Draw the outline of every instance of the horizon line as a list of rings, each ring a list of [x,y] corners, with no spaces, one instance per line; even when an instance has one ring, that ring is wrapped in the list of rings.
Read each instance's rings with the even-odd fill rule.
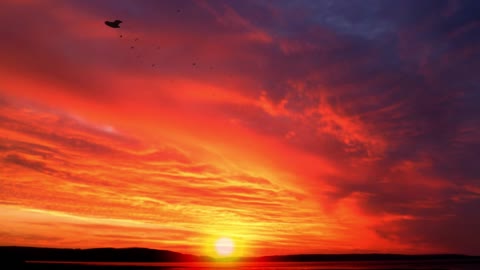
[[[183,255],[199,257],[205,257],[213,259],[234,259],[257,258],[279,257],[298,256],[331,256],[354,255],[383,255],[406,256],[418,257],[425,256],[451,256],[474,257],[480,257],[480,255],[476,255],[461,253],[397,253],[371,252],[364,252],[358,253],[354,252],[350,253],[302,253],[280,254],[269,255],[255,256],[219,256],[199,255],[190,253],[186,253],[165,249],[150,248],[137,246],[123,247],[110,247],[106,246],[102,247],[80,248],[70,247],[57,247],[35,246],[27,246],[5,245],[0,245],[0,248],[28,248],[45,249],[68,250],[84,250],[107,249],[119,250],[138,249],[158,251],[175,253]]]

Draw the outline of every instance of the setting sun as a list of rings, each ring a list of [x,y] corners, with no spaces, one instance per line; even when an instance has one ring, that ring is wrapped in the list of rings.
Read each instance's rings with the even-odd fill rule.
[[[234,250],[234,242],[229,238],[224,237],[219,239],[215,242],[215,249],[218,255],[223,256],[227,256],[232,254]]]
[[[180,1],[0,0],[0,257],[17,261],[68,260],[88,258],[105,261],[193,262],[185,270],[201,265],[214,269],[225,266],[243,270],[251,266],[262,270],[264,261],[308,260],[290,255],[308,254],[309,261],[325,258],[314,254],[396,254],[455,254],[480,255],[480,103],[480,0],[368,1],[357,0],[251,1],[186,0]],[[65,268],[57,266],[26,264],[12,269]],[[322,268],[308,264],[298,264],[291,269]],[[431,269],[452,268],[456,266],[424,266]],[[290,268],[275,264],[266,268]],[[361,258],[384,258],[369,255]]]

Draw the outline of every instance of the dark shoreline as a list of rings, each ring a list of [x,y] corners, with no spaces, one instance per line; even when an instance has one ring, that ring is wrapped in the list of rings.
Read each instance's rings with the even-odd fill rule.
[[[20,265],[12,266],[5,268],[8,269],[43,270],[45,269],[58,270],[70,269],[75,270],[96,270],[100,269],[115,270],[150,270],[154,269],[161,270],[186,269],[243,269],[249,269],[253,266],[256,269],[278,269],[279,265],[283,269],[297,269],[317,269],[341,270],[366,269],[385,270],[450,270],[459,266],[467,264],[471,265],[469,269],[480,269],[480,261],[443,261],[436,260],[432,261],[383,261],[343,262],[258,262],[260,265],[255,265],[256,262],[243,262],[224,265],[225,262],[182,262],[159,263],[160,265],[153,263],[129,263],[126,265],[110,265],[107,263],[101,264],[81,262],[73,263],[60,262],[52,263],[33,262]]]
[[[262,262],[312,262],[335,261],[398,261],[406,260],[410,261],[423,260],[449,260],[470,261],[475,260],[480,261],[480,256],[472,256],[460,254],[422,254],[416,255],[394,254],[371,253],[365,254],[300,254],[271,256],[249,257],[242,257],[221,259],[217,259],[206,256],[198,256],[165,250],[161,250],[142,248],[105,248],[83,249],[40,248],[36,247],[17,247],[13,246],[5,247],[0,246],[0,255],[12,262],[33,261],[57,261],[80,262],[201,262],[224,261],[240,261],[251,262],[255,261]]]
[[[480,256],[472,256],[456,254],[438,254],[416,255],[390,254],[305,254],[274,256],[252,257],[217,259],[210,257],[185,254],[170,251],[140,248],[124,248],[66,249],[23,247],[0,247],[0,255],[7,270],[11,269],[42,270],[62,270],[66,269],[81,270],[93,269],[128,270],[141,270],[156,269],[161,270],[178,269],[178,266],[166,265],[148,265],[148,263],[191,263],[192,269],[196,269],[195,264],[212,263],[213,269],[243,269],[219,264],[215,265],[215,262],[236,262],[248,264],[261,263],[273,264],[277,263],[322,264],[330,264],[336,267],[341,264],[350,265],[365,265],[369,267],[375,265],[375,270],[402,270],[420,269],[425,270],[448,270],[451,266],[466,265],[471,264],[480,270]],[[127,265],[106,265],[109,263],[127,263]],[[92,262],[104,263],[102,266]],[[348,267],[344,269],[353,269]]]

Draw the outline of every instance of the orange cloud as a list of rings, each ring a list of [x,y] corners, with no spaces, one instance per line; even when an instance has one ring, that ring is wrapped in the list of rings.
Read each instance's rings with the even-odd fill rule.
[[[273,6],[195,1],[186,5],[167,2],[115,5],[108,2],[93,5],[73,1],[61,6],[54,2],[8,1],[0,5],[0,26],[5,42],[0,43],[0,218],[6,222],[0,230],[0,245],[47,245],[59,247],[142,246],[203,254],[212,238],[223,236],[237,238],[245,255],[263,255],[290,252],[427,252],[465,250],[460,242],[475,244],[464,233],[462,242],[446,237],[443,242],[435,240],[441,230],[428,230],[435,220],[456,228],[461,225],[451,216],[457,213],[465,216],[477,203],[479,173],[472,163],[477,157],[473,150],[478,144],[473,95],[467,83],[451,85],[437,74],[452,73],[453,81],[467,81],[472,74],[462,63],[475,53],[472,46],[462,46],[433,61],[434,46],[427,41],[417,40],[415,34],[375,39],[387,30],[369,32],[361,27],[353,31],[343,18],[319,16],[304,18],[319,8]],[[125,22],[119,30],[104,27],[102,21],[119,16]],[[475,29],[474,25],[451,32],[456,40]],[[455,56],[460,72],[449,70],[447,56]],[[419,58],[409,53],[417,45],[422,48]],[[418,64],[419,74],[405,72]],[[417,89],[439,89],[433,95]],[[398,47],[388,43],[398,39]],[[432,26],[426,22],[422,32]],[[408,63],[418,58],[421,63]]]

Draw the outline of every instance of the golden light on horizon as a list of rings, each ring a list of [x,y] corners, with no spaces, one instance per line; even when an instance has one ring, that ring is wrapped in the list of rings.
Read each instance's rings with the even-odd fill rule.
[[[325,8],[321,1],[288,3],[280,1],[188,1],[188,5],[170,1],[130,1],[117,8],[113,1],[69,1],[67,6],[59,1],[0,0],[0,154],[0,245],[66,248],[138,247],[172,251],[232,262],[248,257],[290,254],[379,252],[396,253],[463,253],[480,255],[479,215],[472,215],[480,206],[480,168],[476,166],[480,151],[480,111],[478,94],[480,58],[477,42],[480,30],[470,10],[478,7],[468,1],[422,6],[420,15],[402,17],[419,8],[413,2],[400,8],[379,3],[350,8],[341,1]],[[103,22],[118,19],[123,21],[120,29],[110,27]],[[436,51],[439,43],[453,45]],[[357,27],[356,16],[362,17],[361,28]],[[389,29],[377,28],[379,20]]]
[[[232,239],[227,237],[221,237],[223,238],[219,238],[215,243],[215,249],[218,255],[223,256],[228,256],[232,254],[234,250],[235,246],[235,245]]]

